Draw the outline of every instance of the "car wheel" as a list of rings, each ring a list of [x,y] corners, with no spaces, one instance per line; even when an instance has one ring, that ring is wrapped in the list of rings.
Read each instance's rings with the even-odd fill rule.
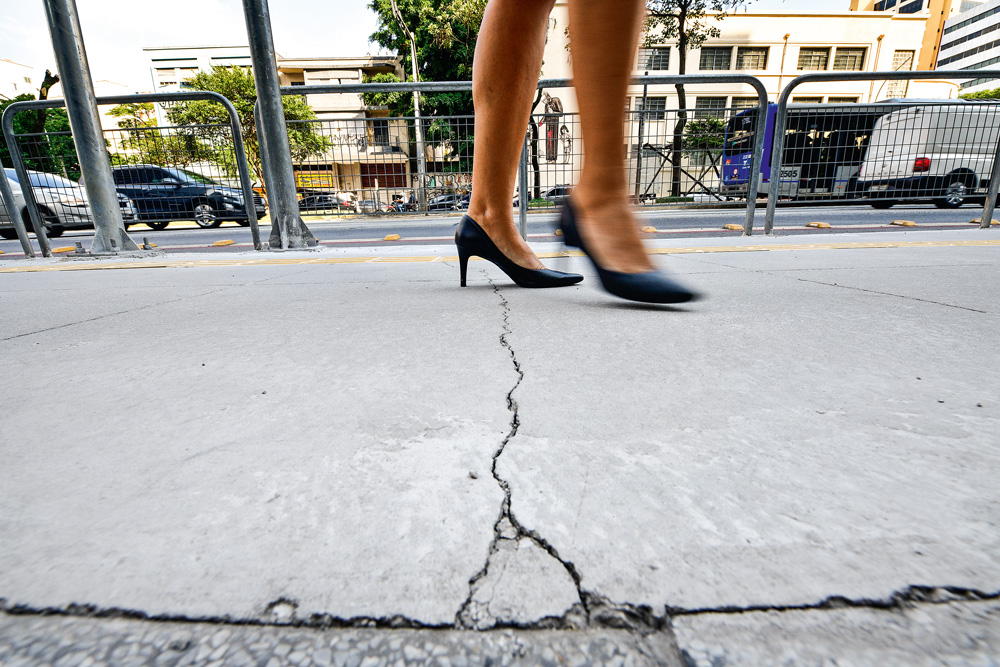
[[[870,203],[871,206],[876,209],[888,209],[892,207],[896,202],[892,200],[875,200]]]
[[[194,215],[194,220],[199,227],[206,228],[215,228],[221,225],[222,221],[218,219],[215,209],[208,202],[201,202],[195,204],[192,210]]]
[[[960,177],[951,176],[946,179],[947,184],[943,192],[943,197],[935,200],[934,203],[936,207],[946,209],[952,209],[960,207],[968,196],[968,190],[966,182]]]
[[[9,240],[18,239],[16,229],[12,228],[5,228],[0,230],[0,237]]]
[[[144,223],[154,230],[159,231],[163,230],[168,226],[169,222],[167,221],[149,221]]]
[[[59,225],[52,225],[46,227],[46,235],[51,238],[57,238],[62,236],[65,230],[65,228]]]

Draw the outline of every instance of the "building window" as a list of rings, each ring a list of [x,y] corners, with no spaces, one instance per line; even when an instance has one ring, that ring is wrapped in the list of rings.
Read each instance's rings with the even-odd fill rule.
[[[830,48],[800,48],[797,69],[800,70],[826,70],[828,67]]]
[[[856,96],[830,96],[827,100],[827,104],[849,104],[858,103],[860,97]]]
[[[962,0],[960,7],[960,13],[964,13],[973,9],[981,5],[982,2],[974,0]]]
[[[866,48],[837,48],[834,59],[833,70],[838,71],[859,71],[863,70]]]
[[[736,70],[765,70],[767,67],[767,63],[769,47],[738,47],[737,51]]]
[[[874,8],[875,11],[885,11],[895,6],[896,4],[896,0],[881,0],[875,3]]]
[[[643,48],[639,49],[637,70],[662,71],[669,69],[669,65],[670,47],[657,47],[655,48]]]
[[[697,97],[695,105],[695,115],[695,119],[719,118],[723,116],[726,108],[727,97]]]
[[[820,96],[797,96],[792,98],[792,103],[801,104],[821,104],[824,99]]]
[[[30,77],[24,77],[25,84],[26,83],[31,84],[32,82],[32,81]]]
[[[407,188],[406,177],[406,165],[399,163],[360,163],[360,169],[363,188]]]
[[[731,70],[731,65],[732,47],[703,47],[700,52],[700,57],[699,68],[702,70]]]
[[[733,97],[732,99],[731,108],[736,112],[746,109],[759,107],[759,98],[755,96],[753,97]]]
[[[304,86],[306,82],[302,81],[293,81],[289,83],[292,86]]]
[[[901,5],[898,11],[899,14],[911,14],[920,12],[923,8],[923,0],[915,0],[907,4]]]
[[[895,50],[893,56],[892,71],[908,71],[912,70],[915,56],[915,50]],[[907,96],[909,80],[896,80],[887,82],[886,94],[887,98],[904,98]]]
[[[647,113],[643,114],[643,118],[647,120],[664,120],[666,105],[666,97],[647,97],[645,100],[645,108],[643,98],[636,98],[636,111],[646,111]]]

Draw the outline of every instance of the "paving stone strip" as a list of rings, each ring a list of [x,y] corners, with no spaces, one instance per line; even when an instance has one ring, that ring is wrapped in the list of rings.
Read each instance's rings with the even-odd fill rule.
[[[566,631],[503,630],[484,632],[442,630],[320,629],[282,626],[228,625],[79,617],[0,614],[0,666],[49,665],[56,667],[95,667],[99,665],[172,667],[193,666],[218,667],[228,666],[369,667],[416,665],[455,667],[482,665],[536,665],[556,667],[602,665],[621,667],[655,665],[680,667],[676,648],[668,635],[641,636],[628,631],[608,630]]]

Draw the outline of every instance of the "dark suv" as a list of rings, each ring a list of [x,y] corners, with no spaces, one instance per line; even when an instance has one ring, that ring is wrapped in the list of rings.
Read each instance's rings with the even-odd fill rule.
[[[224,220],[234,220],[243,225],[249,224],[244,207],[242,190],[220,184],[200,174],[180,168],[151,165],[126,165],[112,168],[117,191],[133,201],[138,211],[138,220],[155,229],[164,229],[171,220],[193,220],[200,226],[206,228],[218,227]],[[255,192],[254,205],[258,218],[265,213],[264,201]]]

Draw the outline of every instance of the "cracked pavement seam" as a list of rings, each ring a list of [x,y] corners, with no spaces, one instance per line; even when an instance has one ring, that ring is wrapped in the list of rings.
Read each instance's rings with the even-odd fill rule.
[[[582,587],[582,577],[573,563],[562,558],[555,547],[537,532],[522,525],[517,519],[511,508],[511,491],[509,483],[498,474],[497,465],[507,446],[516,435],[520,426],[519,406],[513,395],[525,377],[523,369],[509,340],[512,331],[510,324],[510,306],[499,286],[484,272],[500,302],[503,318],[499,342],[508,352],[518,378],[506,396],[507,407],[511,414],[510,429],[493,456],[491,473],[504,494],[498,518],[494,525],[494,534],[484,566],[469,580],[470,593],[456,614],[456,627],[482,630],[505,627],[544,629],[548,628],[581,629],[586,627],[620,629],[638,631],[642,634],[664,631],[670,632],[666,614],[658,617],[650,607],[616,603]],[[547,617],[535,622],[522,624],[490,618],[489,612],[473,600],[479,584],[489,575],[491,561],[498,552],[501,541],[513,541],[528,540],[557,561],[570,577],[580,600],[561,617]]]

